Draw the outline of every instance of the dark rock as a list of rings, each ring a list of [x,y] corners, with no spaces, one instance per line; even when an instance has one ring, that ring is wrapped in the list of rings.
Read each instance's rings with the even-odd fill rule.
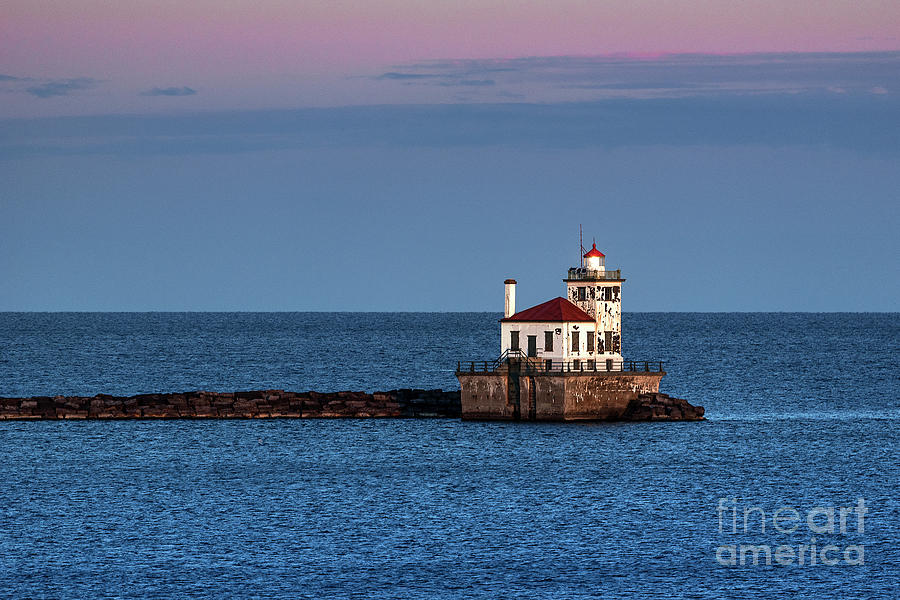
[[[629,421],[654,420],[702,420],[704,413],[703,407],[693,406],[685,400],[671,397],[663,393],[642,394],[636,399],[631,401],[622,416],[622,420]]]

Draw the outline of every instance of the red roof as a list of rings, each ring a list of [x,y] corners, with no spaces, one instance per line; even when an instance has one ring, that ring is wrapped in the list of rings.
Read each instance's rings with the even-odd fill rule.
[[[507,318],[501,319],[502,322],[595,322],[592,317],[565,298],[559,297],[517,313]]]
[[[604,257],[605,255],[596,248],[596,244],[594,242],[592,249],[585,254],[584,253],[584,258],[599,257]]]

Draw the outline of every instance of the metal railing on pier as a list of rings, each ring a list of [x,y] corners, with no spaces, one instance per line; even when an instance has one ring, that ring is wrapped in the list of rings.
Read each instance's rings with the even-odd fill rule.
[[[604,359],[593,359],[558,361],[528,357],[520,350],[508,350],[497,359],[480,361],[458,361],[456,373],[469,373],[490,372],[514,370],[523,373],[603,373],[664,372],[662,361],[648,361]]]

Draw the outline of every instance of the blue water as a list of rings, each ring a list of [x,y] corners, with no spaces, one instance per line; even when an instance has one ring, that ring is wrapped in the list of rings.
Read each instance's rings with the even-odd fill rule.
[[[577,598],[614,597],[732,598],[759,597],[900,598],[900,456],[900,314],[625,314],[623,326],[626,358],[666,361],[662,390],[706,407],[708,421],[701,423],[576,424],[472,423],[450,420],[0,422],[0,598],[120,598]],[[0,395],[127,393],[197,389],[375,390],[402,387],[455,387],[455,360],[496,355],[498,314],[0,314]],[[719,498],[743,509],[792,508],[803,516],[816,507],[851,507],[862,497],[868,510],[861,533],[852,515],[846,532],[813,534],[804,522],[793,534],[751,526],[732,534],[728,511],[720,532]],[[851,546],[864,547],[864,564],[721,565],[716,550],[729,544],[808,546],[814,536],[818,548],[833,544],[832,559]]]

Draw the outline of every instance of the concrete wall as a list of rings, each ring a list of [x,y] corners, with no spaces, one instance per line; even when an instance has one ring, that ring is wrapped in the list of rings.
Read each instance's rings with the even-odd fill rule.
[[[658,392],[660,381],[664,373],[647,373],[643,374],[619,374],[598,376],[572,374],[559,378],[564,380],[565,394],[564,419],[569,420],[597,419],[606,420],[617,420],[622,418],[631,402],[641,395]]]
[[[536,401],[537,409],[536,414],[537,420],[545,420],[560,421],[565,419],[565,407],[566,403],[565,398],[566,394],[565,389],[565,377],[557,376],[533,376],[536,393]]]
[[[458,374],[461,390],[461,410],[463,419],[529,420],[531,398],[530,391],[534,388],[535,419],[556,421],[565,420],[618,420],[623,418],[630,404],[643,394],[657,393],[664,372],[650,373],[600,373],[596,374],[556,373],[518,374],[520,392],[518,404],[510,397],[510,379],[518,376],[504,372]]]
[[[516,407],[508,401],[508,379],[506,373],[486,372],[484,373],[461,373],[457,376],[460,383],[460,398],[462,410],[462,419],[472,419],[511,420],[516,417]]]

